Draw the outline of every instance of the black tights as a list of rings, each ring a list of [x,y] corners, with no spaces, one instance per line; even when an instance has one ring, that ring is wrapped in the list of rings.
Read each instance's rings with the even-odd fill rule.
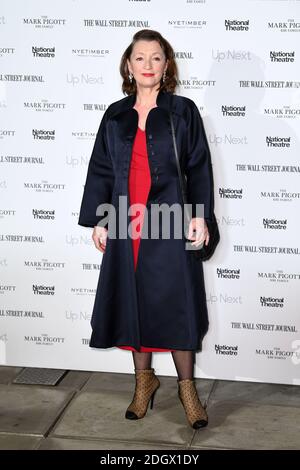
[[[194,351],[184,350],[177,350],[172,352],[172,356],[179,380],[188,379],[193,379],[194,369]],[[135,352],[134,350],[133,355],[134,365],[135,369],[147,369],[151,368],[152,352]]]

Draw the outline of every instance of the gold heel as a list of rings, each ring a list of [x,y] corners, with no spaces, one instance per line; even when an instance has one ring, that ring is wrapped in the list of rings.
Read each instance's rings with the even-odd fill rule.
[[[150,409],[153,409],[154,397],[156,392],[160,385],[160,381],[155,374],[153,368],[148,369],[135,369],[135,374],[136,384],[133,399],[126,411],[125,416],[128,419],[140,419],[144,417],[147,411],[149,403],[150,401]]]
[[[198,396],[197,390],[193,379],[186,379],[182,380],[177,380],[178,384],[178,395],[181,402],[183,406],[188,420],[190,424],[194,429],[198,429],[207,426],[208,422],[208,417],[205,409],[207,405],[202,406],[201,402]]]

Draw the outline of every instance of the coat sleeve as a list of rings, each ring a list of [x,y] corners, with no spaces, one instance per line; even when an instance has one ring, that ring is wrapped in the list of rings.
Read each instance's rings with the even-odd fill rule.
[[[214,202],[213,179],[211,156],[203,123],[200,113],[195,103],[189,99],[187,130],[187,150],[185,162],[186,185],[187,195],[187,202],[192,206],[192,217],[196,217],[196,204],[204,204],[204,218],[211,220],[212,214],[214,210]]]
[[[78,224],[87,227],[93,227],[100,224],[101,220],[108,214],[101,216],[96,215],[97,207],[101,204],[110,203],[114,184],[114,171],[107,144],[106,128],[107,120],[107,109],[104,114],[100,123],[89,163],[79,215]]]

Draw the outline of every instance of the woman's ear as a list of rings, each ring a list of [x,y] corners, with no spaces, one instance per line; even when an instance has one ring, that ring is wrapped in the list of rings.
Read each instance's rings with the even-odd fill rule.
[[[133,73],[130,71],[130,64],[128,58],[127,60],[127,66],[129,74]]]

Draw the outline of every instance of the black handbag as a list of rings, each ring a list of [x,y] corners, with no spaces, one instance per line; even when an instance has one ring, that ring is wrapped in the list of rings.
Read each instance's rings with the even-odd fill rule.
[[[213,254],[220,239],[220,235],[217,221],[214,212],[212,212],[211,220],[209,219],[205,219],[207,226],[209,234],[209,240],[208,245],[203,244],[201,248],[192,246],[192,245],[188,248],[194,255],[197,260],[205,261],[209,259]],[[182,198],[184,206],[184,215],[186,223],[188,224],[191,218],[188,212],[187,200],[186,181],[182,176],[176,141],[175,134],[173,119],[171,111],[169,111],[169,114],[171,126],[173,141],[174,150],[181,190],[182,194]],[[191,243],[192,241],[185,237],[186,241]]]

